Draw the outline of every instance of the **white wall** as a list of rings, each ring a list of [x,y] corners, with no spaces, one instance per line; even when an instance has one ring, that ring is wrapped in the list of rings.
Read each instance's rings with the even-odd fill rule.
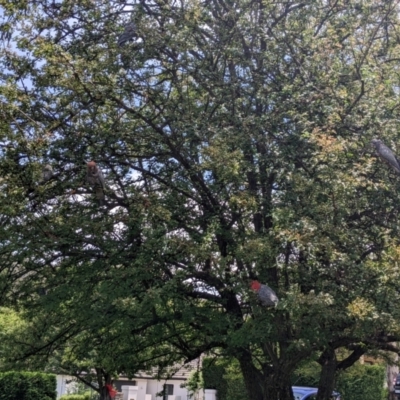
[[[145,400],[145,396],[147,392],[147,387],[148,381],[144,379],[136,379],[137,384],[138,388],[138,400]]]
[[[67,375],[56,375],[56,381],[57,385],[56,387],[57,395],[57,399],[66,394],[70,394],[74,392],[76,389],[77,384],[75,378],[71,376]]]
[[[204,392],[204,400],[216,400],[217,391],[214,389],[205,389]]]
[[[138,400],[138,386],[124,385],[122,385],[121,388],[122,392],[123,400]]]
[[[181,388],[180,385],[186,382],[183,380],[171,380],[163,381],[149,380],[147,383],[147,394],[151,394],[152,398],[151,400],[162,400],[162,397],[156,397],[156,394],[162,392],[164,384],[170,384],[174,385],[173,396],[180,396],[181,400],[188,400],[188,392],[186,388]],[[145,397],[138,397],[138,400],[145,400]]]

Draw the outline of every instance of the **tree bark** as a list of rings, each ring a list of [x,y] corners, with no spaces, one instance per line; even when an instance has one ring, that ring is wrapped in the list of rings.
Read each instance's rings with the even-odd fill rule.
[[[99,389],[99,400],[112,400],[106,385],[111,385],[112,381],[111,375],[105,371],[101,368],[95,368],[96,372]]]
[[[248,396],[249,399],[256,400],[265,400],[263,396],[263,389],[262,384],[263,380],[261,371],[257,370],[254,366],[251,359],[251,355],[245,353],[238,357],[237,357],[239,362]]]
[[[336,372],[337,362],[335,351],[336,350],[330,347],[322,353],[319,362],[322,367],[318,388],[317,400],[330,400],[332,395],[333,390],[335,385]]]
[[[294,400],[293,394],[291,389],[290,372],[287,368],[283,368],[276,370],[268,367],[264,369],[271,371],[262,373],[262,372],[254,366],[250,356],[245,354],[240,357],[238,357],[247,393],[249,399],[254,400]]]
[[[290,371],[278,370],[268,376],[265,380],[265,393],[264,400],[294,400],[293,392],[292,391],[291,386]]]
[[[99,392],[100,396],[99,400],[112,400],[106,387],[104,385],[100,390]]]

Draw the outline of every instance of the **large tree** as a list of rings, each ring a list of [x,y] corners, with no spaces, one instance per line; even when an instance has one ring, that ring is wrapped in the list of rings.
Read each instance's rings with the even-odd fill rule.
[[[192,358],[215,348],[238,359],[251,400],[291,400],[290,375],[300,361],[319,351],[322,365],[320,398],[328,398],[335,369],[346,366],[335,359],[335,350],[346,345],[353,349],[347,365],[361,355],[365,346],[384,346],[398,338],[399,177],[376,157],[369,142],[376,136],[395,150],[399,112],[399,7],[396,1],[305,1],[215,0],[129,2],[108,0],[48,1],[3,0],[3,39],[10,44],[2,48],[0,153],[1,197],[0,257],[5,282],[12,266],[19,276],[15,284],[9,286],[18,306],[34,317],[38,312],[64,316],[48,331],[50,344],[85,331],[108,334],[115,323],[124,331],[145,341],[162,363]],[[260,306],[248,286],[252,278],[272,286],[281,300],[276,310]],[[93,159],[105,174],[105,204],[100,206],[93,187],[85,184],[86,163]],[[120,47],[116,44],[124,26],[134,20],[136,35]],[[42,168],[49,163],[55,172],[50,180],[41,179]],[[174,349],[169,358],[163,350]]]

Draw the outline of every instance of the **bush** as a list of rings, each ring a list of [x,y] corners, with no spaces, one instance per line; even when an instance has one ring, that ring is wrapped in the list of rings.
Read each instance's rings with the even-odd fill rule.
[[[52,374],[47,374],[36,372],[11,372],[0,373],[0,391],[2,400],[56,400],[56,376]]]
[[[344,400],[381,400],[385,399],[384,381],[385,377],[385,366],[381,365],[366,365],[356,364],[339,375],[337,382],[337,389]]]
[[[224,377],[225,371],[225,365],[222,365],[220,360],[216,360],[212,358],[204,358],[202,366],[202,375],[204,387],[206,389],[217,389],[217,396],[218,400],[226,400],[227,388],[227,382]]]
[[[240,367],[237,361],[238,360],[234,360],[227,365],[224,377],[227,383],[227,387],[226,398],[225,400],[246,400],[248,399],[244,381],[243,376],[241,372]]]
[[[83,394],[73,394],[65,395],[61,396],[60,400],[91,400],[91,393],[89,392],[87,392]]]
[[[205,389],[217,389],[217,400],[247,400],[247,394],[244,383],[244,380],[237,361],[233,359],[219,359],[217,360],[209,358],[203,360],[202,374],[203,376],[203,384]]]
[[[293,386],[303,386],[318,387],[320,374],[321,370],[321,366],[315,361],[311,361],[299,367],[292,376],[292,382]]]

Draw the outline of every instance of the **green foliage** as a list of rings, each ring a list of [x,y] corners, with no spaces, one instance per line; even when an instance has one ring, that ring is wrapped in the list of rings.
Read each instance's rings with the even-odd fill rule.
[[[202,373],[198,370],[193,370],[189,375],[186,381],[182,386],[183,387],[184,387],[188,390],[189,394],[190,397],[194,397],[197,391],[198,393],[199,389],[204,388],[204,384],[203,377]]]
[[[399,153],[399,75],[398,70],[400,5],[393,1],[352,2],[245,0],[138,1],[131,9],[119,0],[1,0],[0,10],[11,45],[0,46],[0,216],[0,298],[18,306],[22,332],[28,325],[30,333],[22,342],[6,329],[10,350],[9,361],[19,367],[43,366],[52,348],[52,364],[65,371],[105,370],[108,377],[119,373],[132,374],[155,366],[162,376],[169,365],[214,350],[238,359],[245,374],[246,387],[252,400],[287,399],[291,373],[312,355],[332,345],[363,343],[379,348],[388,334],[393,342],[400,339],[399,278],[400,250],[400,180],[374,155],[369,141],[377,136]],[[101,207],[85,181],[85,162],[95,160],[106,176],[106,202]],[[254,277],[273,287],[281,301],[276,309],[261,307],[248,284]],[[116,41],[126,22],[135,19],[138,38],[120,49]],[[53,166],[54,177],[44,182],[40,175],[44,164]],[[215,371],[220,382],[227,384],[222,371]]]
[[[321,371],[321,366],[317,362],[313,361],[307,361],[302,365],[297,368],[294,372],[292,378],[292,384],[296,386],[303,386],[318,387],[319,380],[319,376]]]
[[[224,377],[226,384],[227,388],[226,393],[226,400],[248,400],[248,395],[245,386],[245,384],[242,373],[238,364],[237,360],[233,359],[231,362],[226,365]]]
[[[340,374],[337,381],[337,390],[341,393],[343,400],[385,400],[387,392],[384,388],[385,374],[386,368],[382,365],[366,365],[356,364]]]
[[[35,331],[35,327],[23,318],[23,314],[8,307],[0,307],[0,371],[9,371],[14,368],[18,368],[18,363],[11,361],[16,358],[23,357],[24,353],[22,348],[14,343],[21,343],[26,342],[27,338],[33,336]],[[25,361],[23,369],[31,369],[29,363]],[[39,365],[37,369],[42,371],[43,367]]]
[[[384,365],[369,365],[357,363],[351,367],[339,373],[337,377],[336,386],[336,390],[341,393],[341,398],[345,400],[383,400],[387,398],[384,387],[385,373],[386,370]],[[293,375],[293,385],[300,386],[305,386],[318,387],[319,379],[319,375],[321,371],[321,366],[316,362],[308,362],[297,369]]]
[[[214,358],[203,358],[202,373],[204,388],[207,389],[213,389],[217,390],[218,400],[226,400],[227,397],[228,383],[225,376],[226,370],[226,361],[222,361]]]
[[[236,360],[234,359],[227,359],[219,358],[221,359],[204,358],[202,373],[204,382],[203,384],[205,389],[216,389],[218,400],[247,400],[248,396],[245,387],[243,376]]]
[[[52,374],[47,374],[36,372],[13,372],[0,373],[0,391],[2,400],[56,400],[56,376]]]
[[[70,394],[61,396],[59,400],[91,400],[91,393],[89,392],[82,394]]]

